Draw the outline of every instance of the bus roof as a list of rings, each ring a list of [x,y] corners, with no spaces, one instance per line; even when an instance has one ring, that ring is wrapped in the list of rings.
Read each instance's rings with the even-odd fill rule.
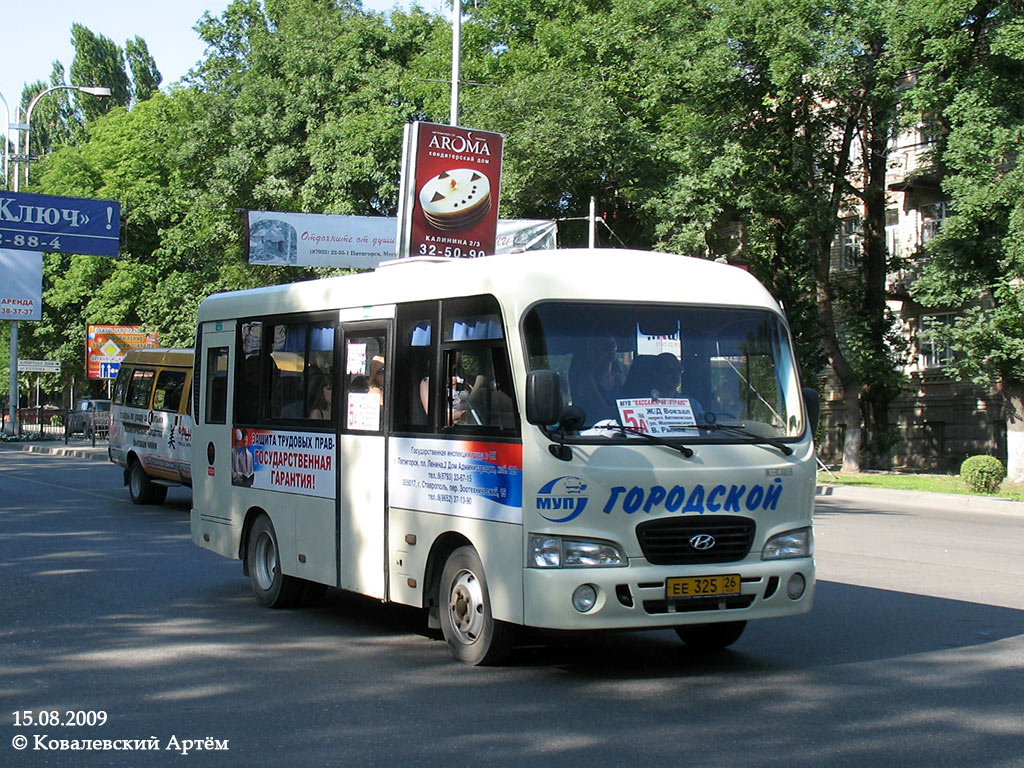
[[[128,350],[122,364],[139,364],[193,368],[194,353],[192,348],[137,347]]]
[[[211,295],[200,305],[198,321],[230,319],[255,314],[283,314],[314,309],[347,308],[490,293],[495,295],[506,309],[518,315],[534,302],[548,299],[618,301],[760,307],[780,310],[764,286],[744,270],[722,263],[680,255],[622,249],[561,249],[504,254],[471,259],[412,258],[386,262],[373,272]]]

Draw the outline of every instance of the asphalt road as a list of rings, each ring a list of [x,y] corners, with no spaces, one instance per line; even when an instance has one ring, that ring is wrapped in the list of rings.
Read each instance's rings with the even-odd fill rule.
[[[258,607],[238,564],[194,547],[189,539],[189,492],[172,489],[165,506],[132,506],[117,468],[101,462],[0,450],[0,766],[210,765],[253,766],[519,766],[524,765],[809,766],[1024,766],[1024,515],[901,504],[882,494],[860,499],[820,498],[816,526],[819,580],[815,609],[801,618],[752,623],[733,649],[710,657],[692,654],[669,632],[533,637],[503,669],[470,668],[452,661],[442,641],[424,631],[419,613],[331,590],[324,606],[275,612]],[[69,713],[106,712],[105,725],[64,726]],[[26,710],[37,720],[58,712],[60,724],[25,725]],[[159,750],[103,748],[109,747],[158,743]]]

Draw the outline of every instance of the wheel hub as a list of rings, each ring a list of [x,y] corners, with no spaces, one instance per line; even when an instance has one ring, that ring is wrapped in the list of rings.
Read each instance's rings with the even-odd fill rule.
[[[484,622],[484,606],[483,595],[480,583],[474,574],[468,571],[461,571],[456,577],[452,585],[449,600],[449,611],[453,628],[460,641],[467,644],[471,644],[479,638]]]

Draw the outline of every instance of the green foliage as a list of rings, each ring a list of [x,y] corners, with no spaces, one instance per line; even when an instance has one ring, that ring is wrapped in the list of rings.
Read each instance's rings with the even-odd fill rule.
[[[102,86],[110,88],[111,96],[105,99],[82,95],[77,97],[78,106],[87,121],[104,114],[117,106],[127,106],[130,102],[130,83],[125,67],[123,50],[109,38],[94,33],[83,25],[76,23],[72,25],[72,42],[75,48],[75,56],[70,69],[71,84],[78,86]]]
[[[131,73],[133,102],[139,102],[147,100],[157,92],[162,78],[155,61],[149,52],[148,47],[143,38],[137,36],[125,42],[125,56],[127,60],[128,68]]]
[[[950,196],[953,213],[935,238],[928,243],[923,275],[914,287],[914,297],[925,306],[942,310],[957,309],[962,313],[954,325],[933,328],[933,336],[949,343],[956,354],[948,369],[958,377],[987,385],[998,383],[1006,389],[1024,384],[1024,298],[1021,287],[1024,276],[1024,170],[1018,161],[1024,130],[1024,94],[1019,87],[1024,75],[1024,10],[1019,5],[1000,3],[998,11],[971,17],[969,25],[957,24],[954,18],[941,17],[929,42],[936,55],[923,73],[922,88],[916,92],[917,99],[938,115],[945,131],[940,158],[947,171],[942,187]]]
[[[961,464],[960,473],[962,478],[972,490],[977,493],[990,494],[995,493],[1006,476],[1006,469],[999,460],[991,456],[980,455],[970,457]]]
[[[1024,35],[1017,5],[996,0],[983,13],[967,0],[725,0],[712,4],[688,0],[492,0],[464,5],[462,124],[505,133],[502,217],[583,218],[595,196],[613,234],[601,230],[603,243],[742,259],[785,306],[808,380],[830,363],[871,421],[870,448],[881,453],[893,436],[881,415],[902,386],[897,363],[904,351],[885,303],[884,203],[887,139],[902,122],[934,114],[946,137],[941,148],[957,213],[933,245],[917,297],[932,306],[965,306],[981,292],[993,300],[970,311],[948,332],[969,377],[1024,377],[1021,283],[1024,261],[1024,184],[1016,159],[1022,134]],[[181,85],[161,94],[159,70],[140,37],[128,41],[124,49],[76,24],[72,80],[115,88],[115,99],[75,98],[81,113],[52,94],[38,106],[59,110],[32,134],[57,149],[33,170],[36,190],[52,194],[117,199],[123,204],[120,258],[47,255],[43,320],[23,335],[26,351],[64,360],[68,371],[79,370],[86,322],[140,323],[159,329],[166,343],[190,344],[196,306],[211,292],[315,277],[318,271],[245,265],[244,209],[394,216],[397,206],[402,126],[413,119],[448,122],[451,31],[444,18],[418,9],[366,14],[355,0],[234,0],[219,17],[206,14],[196,28],[209,53]],[[830,249],[841,217],[855,210],[865,219],[863,260],[848,276],[830,271]],[[583,244],[585,225],[568,221],[560,226],[561,245]],[[920,87],[908,87],[904,75],[919,72]]]

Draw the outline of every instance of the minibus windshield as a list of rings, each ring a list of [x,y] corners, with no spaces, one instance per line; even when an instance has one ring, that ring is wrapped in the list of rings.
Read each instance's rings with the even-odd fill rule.
[[[530,308],[523,322],[529,369],[557,371],[566,404],[573,406],[580,437],[608,437],[642,433],[666,438],[736,442],[798,438],[805,431],[799,383],[787,329],[779,316],[767,310],[729,307],[644,305],[612,303],[546,302]]]

